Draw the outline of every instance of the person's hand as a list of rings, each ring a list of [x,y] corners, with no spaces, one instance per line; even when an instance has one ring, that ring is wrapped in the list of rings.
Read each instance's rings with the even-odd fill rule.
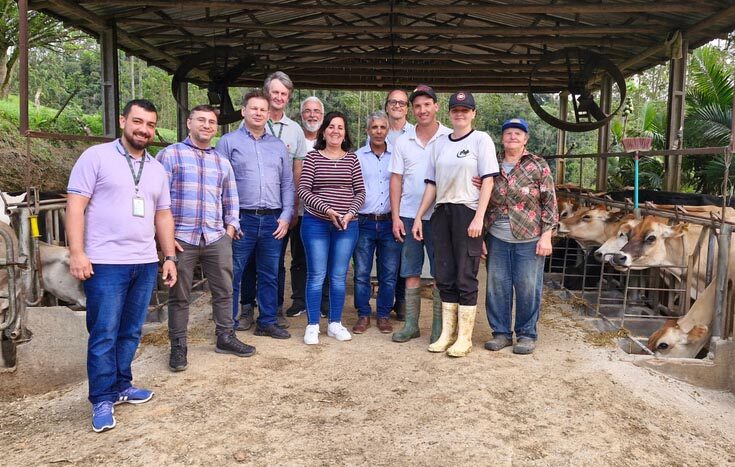
[[[351,222],[354,217],[353,213],[348,213],[343,216],[341,220],[342,230],[346,230],[349,226],[349,222]]]
[[[94,274],[93,268],[91,263],[87,256],[84,252],[70,253],[70,272],[72,276],[81,281],[86,280]]]
[[[481,261],[486,261],[488,256],[488,252],[486,243],[483,240],[482,246],[482,250],[480,258],[481,258]]]
[[[341,220],[341,216],[333,209],[331,208],[326,211],[326,214],[329,218],[332,223],[337,229],[342,230]]]
[[[418,241],[423,241],[423,224],[421,219],[415,219],[413,225],[412,230],[412,234],[414,238]]]
[[[176,265],[172,260],[168,260],[163,262],[162,269],[162,277],[164,284],[170,288],[174,286],[177,280],[177,272]]]
[[[479,237],[482,233],[483,229],[483,221],[482,217],[475,216],[471,222],[467,230],[469,238],[475,238]]]
[[[404,225],[402,220],[398,219],[393,221],[393,226],[392,228],[394,237],[397,241],[402,243],[404,242],[404,238],[406,234]]]
[[[536,248],[536,254],[540,256],[548,256],[552,253],[551,234],[547,235],[544,233],[541,237],[537,243]]]
[[[229,225],[227,225],[226,230],[226,235],[228,235],[232,240],[236,239],[237,232],[234,227],[235,226]]]
[[[289,223],[284,220],[280,219],[278,219],[277,224],[278,222],[278,226],[277,228],[273,233],[272,235],[278,240],[283,239],[286,235],[288,233],[289,227]]]
[[[175,245],[175,250],[179,252],[183,252],[184,250],[183,248],[177,240],[174,241]]]
[[[479,190],[480,188],[481,190],[482,183],[482,179],[478,176],[473,176],[472,178],[472,182],[473,186]]]

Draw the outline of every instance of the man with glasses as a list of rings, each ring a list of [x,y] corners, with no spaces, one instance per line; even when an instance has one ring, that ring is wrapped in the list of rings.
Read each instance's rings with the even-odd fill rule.
[[[384,111],[388,114],[389,130],[386,140],[392,145],[394,145],[398,137],[406,132],[414,130],[414,125],[407,121],[408,105],[408,96],[406,92],[399,89],[395,89],[389,93],[386,99]],[[405,279],[398,276],[395,288],[395,301],[392,310],[395,312],[397,321],[405,321]]]

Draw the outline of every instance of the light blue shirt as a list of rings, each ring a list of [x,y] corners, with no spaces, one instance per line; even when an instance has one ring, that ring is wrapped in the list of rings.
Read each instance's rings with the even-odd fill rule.
[[[382,154],[378,155],[374,153],[369,144],[362,147],[355,152],[360,162],[361,170],[366,190],[366,196],[365,201],[358,212],[361,214],[385,214],[390,212],[389,188],[391,173],[389,170],[389,166],[392,155],[391,145],[386,139],[386,149]]]
[[[226,157],[230,161],[235,175],[240,209],[283,209],[279,219],[290,223],[293,213],[295,193],[291,160],[283,141],[267,132],[259,140],[244,126],[222,136],[216,146],[216,151]]]
[[[407,132],[415,129],[415,125],[411,124],[411,123],[406,121],[403,127],[399,130],[394,130],[390,129],[388,133],[387,140],[390,144],[394,144],[399,136]]]

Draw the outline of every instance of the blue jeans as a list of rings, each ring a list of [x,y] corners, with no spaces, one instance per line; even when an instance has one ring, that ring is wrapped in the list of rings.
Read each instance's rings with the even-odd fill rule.
[[[240,303],[243,305],[251,305],[256,302],[257,288],[257,276],[256,274],[257,252],[249,261],[245,269],[241,283]],[[285,284],[285,254],[288,243],[289,236],[287,235],[282,242],[282,247],[281,256],[279,260],[278,283],[278,301],[277,305],[280,310],[284,302]]]
[[[377,318],[388,318],[395,298],[395,290],[402,246],[394,237],[392,233],[392,220],[377,221],[364,218],[359,218],[359,236],[354,253],[355,272],[354,277],[354,301],[359,316],[370,316],[371,310],[369,302],[372,290],[370,282],[374,256],[376,256],[377,275],[378,279],[377,312]]]
[[[486,239],[488,252],[487,265],[487,281],[486,314],[494,336],[503,335],[511,337],[512,307],[513,296],[515,291],[516,314],[515,333],[517,338],[522,337],[537,338],[536,326],[539,318],[543,283],[543,273],[544,257],[536,255],[536,241],[521,243],[511,243],[503,241],[491,235],[487,235]]]
[[[232,242],[233,254],[233,297],[240,297],[240,290],[243,274],[250,259],[255,256],[257,280],[257,299],[259,310],[258,325],[264,326],[276,323],[276,317],[278,282],[278,264],[283,240],[276,239],[273,235],[278,226],[276,214],[257,215],[240,213],[240,225],[243,233],[241,238]],[[233,317],[235,329],[239,325],[238,316],[238,300],[233,300]]]
[[[429,260],[430,270],[431,277],[435,276],[434,247],[433,237],[430,220],[422,220],[424,241],[415,240],[411,232],[415,219],[403,217],[401,217],[406,234],[402,248],[400,271],[400,276],[404,278],[413,277],[421,277],[424,263],[424,249]]]
[[[140,341],[142,329],[156,281],[158,268],[157,263],[127,265],[107,264],[93,264],[94,274],[83,283],[87,301],[86,323],[89,334],[87,353],[87,369],[89,384],[89,401],[94,404],[104,401],[117,402],[118,393],[131,386],[132,378],[131,364]]]
[[[346,230],[339,230],[329,221],[318,218],[306,212],[303,217],[301,229],[301,235],[305,250],[307,262],[306,306],[308,317],[308,324],[318,324],[320,317],[320,305],[322,293],[322,287],[326,277],[329,276],[329,322],[341,322],[342,313],[346,294],[346,278],[350,260],[357,242],[359,231],[357,222],[350,222]]]

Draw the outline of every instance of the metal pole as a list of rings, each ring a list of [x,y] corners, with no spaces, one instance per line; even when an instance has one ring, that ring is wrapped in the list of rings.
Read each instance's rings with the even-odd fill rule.
[[[715,293],[715,312],[712,324],[712,337],[722,338],[725,325],[724,321],[727,317],[724,311],[724,303],[726,299],[726,291],[728,271],[728,263],[730,244],[731,225],[723,224],[718,235],[719,239],[718,261],[717,268],[717,285]]]
[[[28,88],[29,74],[28,66],[29,58],[28,16],[28,0],[18,0],[19,14],[19,58],[20,62],[19,77],[19,100],[20,112],[19,116],[20,130],[21,135],[25,137],[29,129],[29,115],[28,98],[29,92]]]

